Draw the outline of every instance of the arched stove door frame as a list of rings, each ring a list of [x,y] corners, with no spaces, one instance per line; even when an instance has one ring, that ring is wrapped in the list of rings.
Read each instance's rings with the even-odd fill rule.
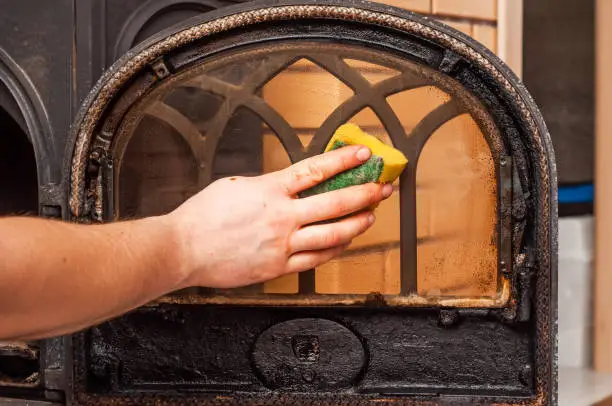
[[[509,267],[503,272],[512,282],[508,298],[497,306],[482,306],[478,302],[436,304],[440,326],[453,326],[463,318],[495,318],[501,324],[531,325],[533,329],[533,363],[524,365],[517,375],[528,392],[533,390],[533,397],[518,392],[517,402],[530,399],[535,404],[553,403],[556,396],[556,242],[556,173],[550,137],[536,105],[518,79],[496,56],[468,37],[448,27],[402,10],[360,1],[289,0],[281,2],[258,1],[209,13],[157,35],[129,52],[107,71],[86,99],[77,117],[71,136],[71,149],[64,173],[69,182],[67,193],[68,210],[65,220],[85,222],[113,220],[113,156],[109,153],[119,120],[126,110],[124,105],[114,105],[117,96],[132,86],[133,103],[159,82],[170,79],[172,75],[207,54],[189,59],[189,49],[200,51],[208,46],[207,39],[217,40],[247,27],[254,32],[258,28],[273,34],[267,38],[283,39],[283,24],[292,24],[294,28],[309,23],[349,30],[349,25],[389,32],[390,36],[402,36],[438,49],[438,53],[421,53],[419,62],[451,77],[473,93],[489,112],[500,132],[502,154],[497,154],[499,193],[501,218],[499,249],[509,257],[500,259],[500,267]],[[75,396],[85,402],[98,398],[85,395],[83,376],[75,376]],[[86,334],[75,336],[75,350],[85,352]],[[398,53],[418,59],[417,54],[396,43]],[[370,401],[371,393],[362,397],[346,394],[347,399]],[[302,316],[319,313],[304,306]],[[480,394],[482,400],[495,399],[495,394]],[[409,395],[413,390],[399,388],[397,394]],[[332,307],[329,314],[341,319],[341,309],[335,314]],[[77,363],[76,371],[84,372],[83,366]],[[519,241],[513,241],[513,235],[521,234]],[[406,318],[421,317],[408,312]],[[380,318],[388,317],[381,309]],[[418,396],[430,397],[425,391]],[[144,395],[143,401],[153,400]],[[461,394],[450,391],[449,396]],[[208,49],[209,54],[219,51]]]

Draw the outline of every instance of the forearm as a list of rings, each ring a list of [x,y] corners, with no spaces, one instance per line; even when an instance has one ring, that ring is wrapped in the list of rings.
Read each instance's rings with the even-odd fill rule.
[[[72,332],[121,314],[182,286],[186,277],[179,252],[180,244],[170,221],[163,216],[143,220],[96,226],[85,226],[38,219],[20,218],[0,219],[0,339],[33,339]]]
[[[392,195],[392,185],[366,184],[300,199],[295,196],[325,180],[367,161],[372,154],[366,147],[350,146],[304,160],[282,171],[257,177],[233,177],[214,182],[168,215],[136,221],[87,226],[38,219],[18,218],[0,219],[0,340],[30,340],[73,332],[122,314],[172,291],[189,286],[204,286],[214,288],[232,288],[260,283],[291,273],[312,269],[339,255],[356,236],[364,232],[373,223],[373,216],[363,210]],[[335,222],[323,224],[326,220],[341,219]]]

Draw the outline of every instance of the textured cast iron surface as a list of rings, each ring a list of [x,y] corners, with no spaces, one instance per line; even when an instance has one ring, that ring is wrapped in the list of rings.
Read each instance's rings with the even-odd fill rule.
[[[325,319],[311,318],[290,320],[274,325],[264,332],[256,339],[252,355],[254,367],[266,387],[288,391],[307,392],[314,392],[336,390],[353,386],[359,373],[366,365],[366,354],[362,344],[355,334],[340,324]]]
[[[176,404],[196,403],[205,399],[212,403],[289,403],[298,400],[302,403],[358,404],[381,399],[381,393],[422,394],[409,397],[395,397],[387,403],[433,402],[450,403],[448,398],[427,397],[428,389],[440,393],[458,393],[458,403],[493,402],[554,404],[556,399],[556,175],[552,150],[546,128],[533,101],[514,75],[493,55],[466,37],[430,21],[388,7],[369,5],[359,1],[289,1],[273,6],[258,2],[225,12],[209,14],[166,36],[161,35],[128,54],[111,69],[93,90],[79,116],[73,137],[75,148],[66,174],[71,177],[70,206],[74,217],[85,216],[86,169],[97,126],[113,99],[135,76],[150,69],[159,56],[171,61],[173,52],[195,45],[192,62],[206,55],[196,53],[202,38],[213,40],[217,34],[228,33],[228,39],[259,27],[267,34],[267,39],[289,37],[296,30],[307,36],[315,25],[336,28],[337,34],[326,39],[344,38],[352,26],[372,30],[355,41],[388,49],[448,74],[479,98],[499,127],[526,198],[524,240],[516,244],[514,277],[534,272],[535,286],[531,315],[527,322],[518,323],[518,314],[511,305],[501,316],[507,323],[478,311],[453,326],[454,317],[444,318],[446,328],[439,327],[436,314],[426,310],[342,309],[237,309],[190,306],[175,308],[171,313],[188,320],[180,329],[174,321],[165,328],[159,317],[165,313],[158,308],[144,309],[93,330],[85,337],[75,336],[74,397],[78,404],[154,403],[157,399]],[[339,393],[308,393],[291,395],[267,390],[252,371],[249,342],[271,325],[291,318],[318,317],[336,320],[356,333],[365,345],[369,359],[366,371],[351,390]],[[397,40],[374,44],[369,36],[373,32],[395,33]],[[245,384],[248,391],[222,395],[223,387]],[[188,379],[200,379],[199,385],[180,388]],[[205,396],[205,384],[218,385],[211,390],[217,395]],[[416,44],[424,46],[423,58],[415,56]],[[215,331],[218,336],[205,340],[200,339]],[[141,79],[156,82],[158,78],[144,75]],[[358,392],[363,390],[377,392],[368,396]],[[170,392],[172,385],[178,385],[180,392]],[[180,362],[168,357],[179,354]],[[160,391],[153,390],[160,381]]]
[[[307,393],[315,393],[322,383],[315,376],[327,377],[333,372],[328,391],[334,393],[407,394],[470,394],[505,396],[529,396],[534,387],[533,379],[525,380],[521,373],[523,367],[532,363],[530,325],[510,326],[490,317],[459,316],[450,327],[441,325],[436,311],[386,311],[358,308],[338,310],[315,309],[307,310],[272,308],[259,309],[209,306],[166,305],[156,308],[145,308],[91,330],[81,341],[88,367],[77,371],[82,378],[87,377],[88,402],[94,404],[98,396],[115,393],[137,396],[138,390],[157,390],[162,397],[171,390],[213,392],[232,397],[238,392],[253,392],[272,397],[271,388],[283,392],[301,389]]]

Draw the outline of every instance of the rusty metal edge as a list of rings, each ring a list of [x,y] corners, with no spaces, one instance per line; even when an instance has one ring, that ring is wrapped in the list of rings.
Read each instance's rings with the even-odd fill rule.
[[[388,295],[337,295],[321,294],[304,296],[300,295],[270,294],[264,294],[256,296],[234,296],[217,294],[213,296],[190,295],[178,296],[165,296],[151,303],[150,305],[163,304],[194,304],[201,305],[206,304],[227,305],[270,306],[276,307],[283,306],[318,307],[335,306],[349,306],[362,305],[367,306],[372,303],[379,305],[398,307],[417,307],[466,308],[485,308],[490,309],[501,308],[507,305],[511,297],[511,290],[510,281],[504,278],[501,291],[496,298],[470,298],[426,297],[415,295],[406,296]]]

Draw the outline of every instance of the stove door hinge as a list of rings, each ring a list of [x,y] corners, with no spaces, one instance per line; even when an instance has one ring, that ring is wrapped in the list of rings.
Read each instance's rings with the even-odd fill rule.
[[[517,304],[516,321],[521,322],[530,321],[533,305],[533,297],[535,289],[534,279],[536,268],[536,256],[534,250],[529,248],[527,252],[522,259],[517,265],[514,282],[516,287],[516,296]]]
[[[113,192],[114,172],[114,163],[112,157],[102,149],[95,149],[90,156],[89,172],[91,181],[89,192],[90,202],[90,215],[92,219],[97,222],[104,222],[111,221],[114,216],[114,196]]]

